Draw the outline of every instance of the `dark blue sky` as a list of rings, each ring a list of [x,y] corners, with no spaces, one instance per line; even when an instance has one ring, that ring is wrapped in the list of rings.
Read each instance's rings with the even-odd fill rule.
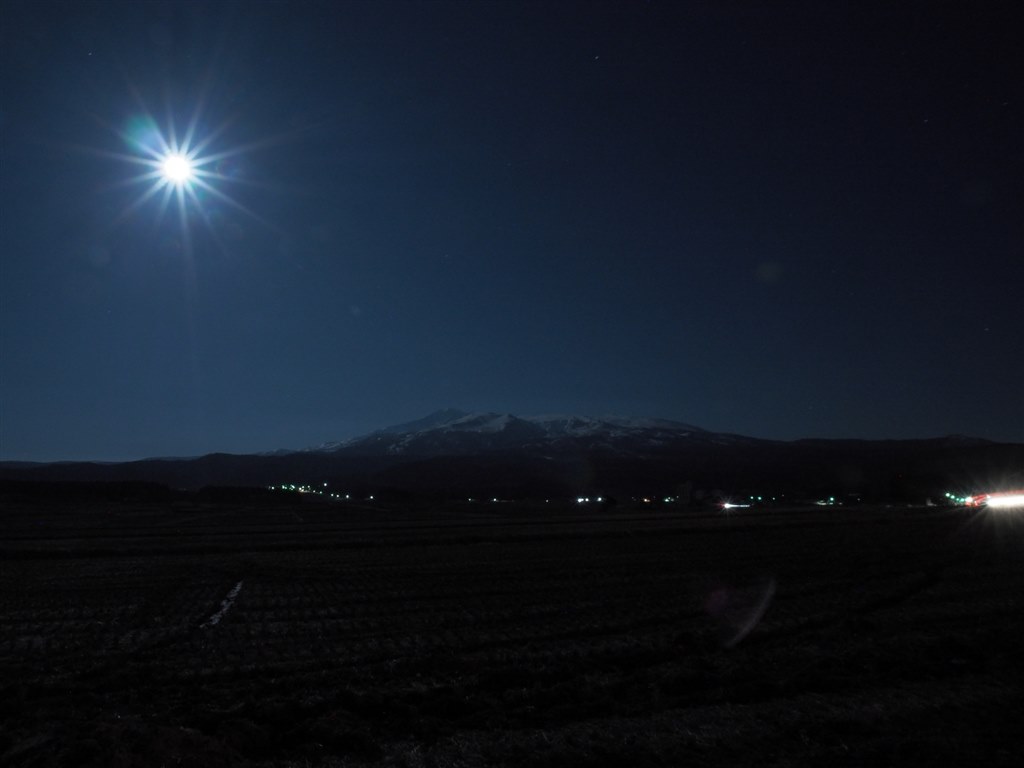
[[[657,416],[760,437],[908,438],[960,433],[1006,441],[1024,441],[1024,103],[1019,12],[1010,4],[951,12],[918,3],[485,3],[24,3],[4,1],[0,62],[0,459],[113,459],[302,447],[418,417],[438,408]],[[129,210],[147,191],[123,134],[148,114],[166,135],[173,121],[179,137],[196,114],[194,143],[213,135],[205,153],[224,153],[208,182],[228,200],[198,188],[182,219],[172,202],[161,219],[160,194]]]

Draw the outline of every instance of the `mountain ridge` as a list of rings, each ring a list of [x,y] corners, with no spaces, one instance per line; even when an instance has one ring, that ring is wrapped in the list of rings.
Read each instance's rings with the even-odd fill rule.
[[[836,440],[813,438],[786,442],[713,432],[681,422],[662,419],[552,415],[522,417],[495,411],[468,412],[449,408],[356,437],[305,449],[254,454],[213,453],[193,458],[167,458],[122,462],[0,463],[0,481],[53,481],[156,482],[183,489],[211,486],[277,486],[288,484],[349,489],[354,494],[425,494],[437,497],[566,498],[582,493],[628,496],[678,495],[680,488],[713,490],[754,489],[804,496],[849,494],[877,500],[902,500],[941,496],[947,490],[994,488],[1005,482],[1023,483],[1024,444],[1003,444],[959,436],[911,440]]]

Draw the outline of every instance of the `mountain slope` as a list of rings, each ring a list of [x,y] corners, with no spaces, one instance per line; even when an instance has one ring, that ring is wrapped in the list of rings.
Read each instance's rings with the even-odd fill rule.
[[[560,415],[521,417],[506,413],[447,410],[437,412],[423,419],[384,429],[343,442],[326,444],[317,450],[352,456],[442,457],[514,452],[540,455],[599,450],[633,456],[663,451],[674,446],[710,443],[726,444],[763,442],[749,438],[713,433],[684,423],[657,419],[596,418]]]

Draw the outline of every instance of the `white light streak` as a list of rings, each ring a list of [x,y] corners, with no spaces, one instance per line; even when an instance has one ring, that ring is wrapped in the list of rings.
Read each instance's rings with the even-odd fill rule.
[[[989,508],[1004,509],[1014,509],[1019,508],[1024,509],[1024,491],[1020,492],[993,493],[988,495],[985,503]]]

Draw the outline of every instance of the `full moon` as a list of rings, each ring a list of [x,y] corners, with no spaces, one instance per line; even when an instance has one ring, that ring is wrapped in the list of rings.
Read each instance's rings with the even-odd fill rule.
[[[262,223],[262,219],[220,188],[220,183],[232,183],[234,178],[221,172],[220,161],[242,154],[263,142],[212,152],[209,148],[215,137],[223,131],[226,124],[215,128],[211,135],[204,137],[195,135],[201,117],[198,110],[189,121],[187,130],[179,137],[171,121],[163,130],[147,111],[133,117],[119,133],[132,150],[132,154],[107,153],[143,169],[126,183],[148,187],[120,214],[125,217],[154,198],[158,198],[158,220],[162,220],[169,206],[175,205],[187,248],[192,220],[200,220],[210,227],[209,207],[215,199]],[[189,216],[190,211],[199,215]]]
[[[161,161],[160,170],[167,182],[177,186],[182,186],[191,180],[194,174],[192,162],[188,157],[182,154],[169,154]]]

